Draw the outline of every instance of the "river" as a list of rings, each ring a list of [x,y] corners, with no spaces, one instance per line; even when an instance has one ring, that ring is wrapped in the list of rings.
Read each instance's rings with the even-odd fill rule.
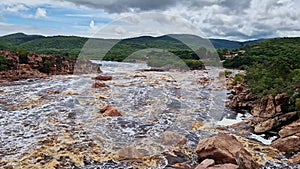
[[[197,164],[197,160],[193,152],[199,141],[217,133],[216,127],[230,125],[251,117],[249,114],[238,114],[225,108],[225,103],[228,92],[224,83],[224,78],[220,77],[220,73],[223,69],[210,67],[206,70],[185,71],[180,72],[176,71],[155,72],[151,71],[140,71],[148,68],[145,64],[123,63],[113,62],[93,61],[100,64],[104,75],[112,76],[113,80],[104,82],[110,87],[96,89],[91,87],[95,81],[91,79],[97,74],[54,76],[47,79],[31,79],[15,82],[11,82],[6,86],[2,86],[0,90],[0,165],[7,165],[19,168],[50,168],[54,166],[59,166],[63,168],[133,168],[163,168],[170,167],[170,161],[167,154],[174,151],[181,144],[180,139],[186,140],[185,146],[187,159],[192,166]],[[102,117],[98,110],[108,104],[113,106],[122,112],[122,117]],[[208,82],[199,82],[200,78],[208,80]],[[165,140],[172,138],[171,145]],[[201,130],[205,128],[210,130]]]

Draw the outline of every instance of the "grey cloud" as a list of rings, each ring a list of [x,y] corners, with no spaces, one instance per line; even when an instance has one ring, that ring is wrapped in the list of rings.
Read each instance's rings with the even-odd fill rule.
[[[176,5],[176,3],[180,0],[103,0],[99,1],[91,0],[64,0],[75,4],[80,5],[86,6],[91,8],[102,9],[109,13],[116,13],[129,12],[133,10],[136,11],[143,11],[160,10],[164,10],[168,8],[169,7]]]
[[[246,39],[261,38],[273,36],[281,36],[285,33],[292,32],[289,34],[297,35],[300,28],[300,12],[299,8],[300,4],[300,0],[183,0],[109,0],[46,0],[45,4],[69,4],[73,5],[84,6],[88,8],[104,10],[112,19],[116,19],[126,17],[122,26],[126,29],[126,26],[130,26],[130,30],[137,33],[142,32],[145,28],[150,29],[156,32],[162,32],[168,35],[168,31],[173,31],[182,28],[197,29],[205,34],[203,36],[211,37],[241,39]],[[33,2],[26,0],[25,6]],[[155,23],[155,27],[151,25],[150,23]],[[137,24],[145,24],[138,27]],[[143,16],[138,14],[147,13]]]

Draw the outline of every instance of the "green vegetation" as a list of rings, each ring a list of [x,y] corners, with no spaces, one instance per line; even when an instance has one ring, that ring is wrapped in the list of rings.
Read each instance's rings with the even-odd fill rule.
[[[42,54],[52,54],[64,56],[71,58],[76,58],[81,52],[81,57],[86,57],[95,59],[104,58],[104,60],[121,61],[136,51],[148,48],[155,48],[167,50],[184,59],[194,59],[196,57],[192,51],[198,48],[201,56],[201,48],[212,48],[222,49],[226,48],[231,49],[235,49],[242,46],[241,42],[216,39],[213,39],[209,41],[192,35],[168,35],[157,37],[144,36],[121,40],[88,38],[72,36],[58,36],[48,37],[37,35],[28,35],[21,33],[17,33],[1,37],[0,38],[0,50],[7,50],[16,51],[19,47],[28,50],[26,51]],[[105,51],[109,48],[114,47],[109,51]],[[85,51],[81,51],[83,47],[85,47]],[[179,39],[184,40],[182,42],[177,39]],[[245,42],[246,44],[251,42]],[[188,46],[184,44],[190,44]]]
[[[185,63],[191,70],[204,69],[205,67],[203,62],[199,60],[192,60],[188,59],[183,61],[185,62]]]
[[[300,74],[300,38],[279,38],[265,41],[251,46],[248,46],[241,48],[246,51],[244,56],[238,56],[232,59],[226,59],[224,63],[223,62],[224,67],[230,68],[245,69],[247,73],[244,78],[245,83],[249,86],[251,90],[253,95],[260,97],[264,97],[268,95],[276,95],[280,93],[286,93],[290,95],[292,100],[290,100],[291,106],[298,110],[299,106]],[[219,52],[220,56],[222,54],[220,50]]]
[[[244,83],[245,79],[245,76],[240,74],[236,74],[234,77],[234,81],[232,83],[233,87],[234,86],[238,84]]]
[[[19,48],[16,50],[19,55],[19,62],[22,64],[27,64],[28,62],[28,56],[29,52],[25,49],[21,48]]]
[[[4,71],[8,70],[8,64],[7,66],[8,62],[7,58],[1,55],[0,56],[0,71]]]
[[[51,71],[52,63],[48,60],[42,59],[44,60],[43,65],[40,71],[45,73],[49,73]]]
[[[300,111],[300,98],[296,98],[296,103],[295,104],[296,106],[296,110],[299,111]]]
[[[233,72],[231,71],[225,70],[224,72],[224,76],[226,77],[230,77],[228,76],[232,75]]]
[[[162,50],[154,50],[145,54],[144,53],[145,57],[141,58],[144,62],[145,60],[147,64],[152,67],[157,67],[172,68],[184,70],[187,70],[192,69],[190,70],[198,69],[202,69],[205,67],[203,62],[199,60],[185,59],[179,57],[171,52],[166,51]],[[133,58],[130,58],[131,61]],[[137,59],[135,56],[134,58]]]

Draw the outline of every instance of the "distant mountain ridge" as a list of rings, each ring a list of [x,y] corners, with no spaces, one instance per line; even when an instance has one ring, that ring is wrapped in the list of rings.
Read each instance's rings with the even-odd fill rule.
[[[13,34],[7,35],[0,37],[0,50],[14,50],[18,48],[23,48],[29,51],[38,53],[49,54],[57,54],[70,56],[74,56],[78,55],[82,48],[89,39],[95,40],[108,41],[114,41],[111,39],[104,39],[90,38],[74,36],[53,36],[31,35],[27,35],[23,33],[17,33]],[[251,41],[242,42],[223,39],[206,39],[198,37],[194,35],[180,34],[171,34],[157,37],[147,36],[142,36],[133,38],[129,38],[120,40],[114,40],[122,43],[122,46],[129,49],[134,48],[140,49],[147,48],[159,48],[175,50],[189,50],[185,44],[189,44],[188,47],[194,50],[200,48],[199,44],[203,45],[210,48],[223,49],[237,49],[245,45],[254,44],[265,40],[262,39]]]

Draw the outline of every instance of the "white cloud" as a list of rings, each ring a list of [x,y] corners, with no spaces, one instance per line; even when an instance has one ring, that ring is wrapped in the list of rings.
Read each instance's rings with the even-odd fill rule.
[[[96,28],[94,20],[92,20],[89,25],[91,30],[95,30]]]
[[[120,35],[122,35],[126,33],[127,31],[121,26],[119,26],[115,28],[115,32]]]
[[[46,9],[42,8],[37,8],[35,16],[37,18],[46,18],[47,17],[47,13]]]
[[[29,16],[32,18],[43,18],[47,17],[47,11],[40,6],[48,6],[60,8],[65,10],[69,9],[84,10],[84,13],[79,13],[69,14],[62,16],[61,20],[66,19],[62,17],[81,17],[86,19],[93,18],[89,25],[85,25],[86,32],[95,32],[106,24],[100,20],[110,19],[115,20],[122,19],[110,24],[111,31],[107,29],[108,35],[118,36],[122,33],[122,37],[131,36],[134,34],[152,34],[187,33],[199,33],[200,36],[215,38],[229,38],[235,40],[241,40],[279,36],[290,35],[297,36],[300,29],[300,10],[298,10],[300,3],[298,0],[260,0],[238,1],[234,0],[215,0],[211,1],[205,0],[190,0],[182,1],[176,0],[172,1],[150,0],[143,0],[145,1],[135,0],[131,1],[127,0],[97,1],[87,0],[88,1],[78,0],[24,0],[21,2],[17,0],[11,0],[7,1],[0,1],[0,9],[8,10],[12,12],[16,11],[20,13],[27,8],[37,8],[36,16]],[[89,14],[89,10],[94,12]],[[94,11],[99,10],[99,14]]]
[[[16,13],[23,11],[26,11],[30,9],[23,4],[14,4],[16,5],[8,6],[6,7],[5,11],[9,12]]]

